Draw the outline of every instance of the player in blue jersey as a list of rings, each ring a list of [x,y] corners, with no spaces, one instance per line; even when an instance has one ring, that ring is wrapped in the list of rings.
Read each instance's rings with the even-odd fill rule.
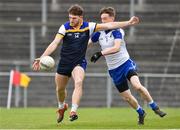
[[[66,94],[67,96],[66,87],[69,79],[72,75],[72,77],[74,81],[74,90],[72,96],[72,106],[70,114],[70,121],[76,120],[78,118],[77,113],[77,109],[80,103],[80,101],[82,94],[82,89],[86,66],[86,61],[85,57],[88,41],[92,33],[96,31],[111,29],[129,26],[139,23],[139,19],[138,18],[134,16],[128,21],[107,23],[97,24],[93,22],[87,22],[83,21],[83,9],[81,6],[77,5],[73,5],[68,9],[69,17],[69,21],[62,25],[61,26],[55,38],[50,45],[49,45],[41,56],[46,56],[52,54],[59,45],[60,42],[63,41],[59,62],[56,75],[55,74],[56,92],[58,103],[58,109],[57,113],[58,113],[57,121],[58,123],[62,121],[64,116],[64,112],[67,110],[68,106],[65,102]],[[40,69],[39,64],[39,59],[41,58],[37,58],[33,64],[33,70],[37,71]]]
[[[101,56],[105,56],[109,72],[110,75],[115,85],[123,99],[128,102],[130,106],[136,110],[139,116],[138,124],[142,125],[143,123],[144,125],[144,118],[146,114],[142,107],[141,107],[136,99],[131,93],[128,84],[128,80],[129,80],[133,88],[139,92],[143,99],[147,101],[152,109],[157,114],[161,117],[163,117],[167,114],[160,110],[158,106],[153,100],[147,89],[141,84],[136,70],[136,64],[131,60],[127,50],[126,48],[126,44],[124,40],[124,34],[125,36],[124,30],[120,28],[121,29],[116,29],[103,31],[95,32],[89,41],[89,46],[92,42],[96,42],[98,41],[103,51],[97,52],[91,57],[91,62],[96,62]],[[102,8],[100,12],[101,18],[102,23],[106,23],[113,22],[115,18],[115,12],[114,8],[110,7],[106,7],[108,8]]]

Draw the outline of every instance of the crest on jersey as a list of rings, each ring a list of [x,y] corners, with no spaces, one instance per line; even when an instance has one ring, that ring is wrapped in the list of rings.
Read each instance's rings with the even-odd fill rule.
[[[74,33],[75,38],[79,38],[79,34],[81,33]]]

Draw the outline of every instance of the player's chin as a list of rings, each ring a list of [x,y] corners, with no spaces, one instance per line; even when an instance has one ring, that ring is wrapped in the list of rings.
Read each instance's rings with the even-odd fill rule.
[[[75,24],[71,22],[70,24],[73,28]]]

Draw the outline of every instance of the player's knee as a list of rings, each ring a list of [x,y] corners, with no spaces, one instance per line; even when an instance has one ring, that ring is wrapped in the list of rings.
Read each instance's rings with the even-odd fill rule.
[[[59,92],[64,92],[65,90],[65,88],[60,86],[56,86],[56,91]]]
[[[145,86],[139,85],[135,87],[134,87],[136,91],[143,91],[144,87]]]
[[[132,99],[131,98],[128,94],[127,96],[123,96],[123,100],[128,102]]]
[[[79,79],[74,82],[75,86],[75,87],[80,88],[82,87],[83,81],[80,79]]]
[[[137,86],[133,88],[137,91],[140,91],[141,89],[141,87],[139,86]]]
[[[135,84],[134,83],[133,88],[137,91],[141,90],[142,87],[144,87],[140,84]]]

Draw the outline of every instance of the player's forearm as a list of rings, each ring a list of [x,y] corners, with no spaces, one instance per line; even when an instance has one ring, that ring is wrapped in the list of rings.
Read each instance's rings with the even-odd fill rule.
[[[107,27],[107,29],[113,29],[126,27],[132,25],[128,22],[130,21],[126,21],[122,22],[113,22],[105,23]]]
[[[45,56],[52,54],[56,49],[58,45],[58,44],[52,42],[46,49],[42,55],[42,56],[40,57]]]
[[[114,46],[107,48],[102,51],[101,50],[102,55],[107,55],[116,53],[120,51],[121,41],[122,40],[117,39],[115,40],[114,41]]]
[[[111,22],[107,23],[97,24],[96,29],[96,31],[107,30],[112,29],[121,28],[129,26],[131,26],[135,25],[139,23],[139,18],[135,16],[131,17],[129,21],[119,22]]]
[[[130,25],[131,24],[127,21],[123,22],[111,22],[99,24],[97,24],[96,29],[96,31],[108,30],[113,29],[126,27]]]
[[[101,50],[102,55],[105,55],[103,56],[113,54],[118,52],[119,50],[120,52],[120,48],[112,47],[111,48],[107,48],[102,51]]]
[[[55,38],[51,43],[46,49],[42,55],[42,56],[40,57],[45,56],[52,54],[54,52],[61,41],[63,37],[59,37],[57,34]]]

